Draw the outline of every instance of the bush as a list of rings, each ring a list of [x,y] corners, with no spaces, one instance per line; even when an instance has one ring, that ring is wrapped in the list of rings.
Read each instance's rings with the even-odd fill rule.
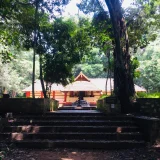
[[[107,97],[110,97],[110,95],[109,95],[104,94],[100,96],[99,100],[103,99]]]
[[[160,98],[160,93],[159,92],[153,93],[152,93],[138,92],[137,94],[137,98]]]

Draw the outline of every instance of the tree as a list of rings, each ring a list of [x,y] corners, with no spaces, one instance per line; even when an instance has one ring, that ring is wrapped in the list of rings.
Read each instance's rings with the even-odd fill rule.
[[[109,11],[110,17],[112,23],[113,39],[112,43],[114,46],[114,50],[113,54],[114,58],[114,91],[115,93],[118,97],[120,101],[121,105],[121,109],[123,113],[127,113],[129,108],[127,107],[131,105],[130,97],[134,95],[135,92],[134,89],[133,77],[131,65],[131,58],[129,50],[129,40],[128,36],[127,27],[125,19],[123,15],[123,11],[121,7],[121,1],[119,0],[105,0],[105,4],[107,5]],[[99,9],[102,9],[102,4],[97,0],[98,1],[88,0],[83,0],[79,6],[79,8],[85,12],[86,12],[87,8],[89,11],[95,11],[95,8],[99,6]],[[154,5],[154,0],[147,6],[151,6],[148,10],[153,11]],[[145,4],[140,4],[146,7],[147,8],[146,2]],[[89,6],[88,4],[93,4]],[[82,8],[84,7],[85,9]]]
[[[140,77],[136,79],[137,84],[141,85],[139,86],[144,86],[147,90],[149,92],[160,92],[160,62],[160,54],[159,49],[160,37],[158,34],[158,38],[147,47],[144,49],[138,49],[136,55],[140,63],[138,70],[140,73]]]
[[[82,59],[83,55],[87,54],[90,50],[91,46],[89,45],[90,43],[90,36],[88,36],[88,34],[87,29],[88,29],[86,21],[82,19],[78,22],[82,24],[80,25],[73,20],[74,19],[69,19],[65,20],[62,18],[57,18],[53,23],[51,26],[44,35],[44,38],[46,42],[46,51],[44,57],[43,69],[44,75],[44,79],[47,83],[48,84],[57,83],[61,83],[62,85],[66,85],[74,80],[72,72],[72,69],[74,65],[79,63]],[[43,29],[46,30],[46,28]]]
[[[107,66],[106,67],[107,62],[106,64],[107,59],[105,55],[100,51],[101,50],[97,48],[93,48],[90,52],[90,54],[84,55],[82,60],[81,63],[74,66],[73,71],[74,76],[76,77],[80,72],[81,70],[87,77],[94,78],[106,78],[106,74],[107,74],[104,70]]]
[[[44,37],[39,35],[41,35],[40,31],[41,25],[42,23],[41,18],[45,16],[46,17],[47,13],[50,13],[50,18],[55,18],[54,12],[61,12],[62,6],[63,5],[68,3],[68,1],[53,1],[45,0],[47,1],[39,0],[28,0],[24,1],[18,0],[17,1],[11,0],[6,2],[2,0],[2,5],[0,9],[2,9],[2,13],[0,15],[2,18],[2,22],[7,19],[9,23],[11,20],[15,22],[15,26],[19,29],[20,33],[24,39],[24,43],[23,43],[26,48],[33,48],[33,69],[32,88],[32,95],[34,99],[34,95],[35,67],[35,55],[37,54],[38,42],[42,41],[38,38],[42,38]],[[41,82],[44,93],[44,97],[46,97],[44,89],[43,79],[40,74],[40,76]],[[40,60],[40,67],[42,66]],[[9,16],[9,15],[14,15],[10,17]],[[49,21],[49,17],[48,15],[48,19]]]
[[[5,92],[10,94],[10,97],[14,98],[15,97],[19,95],[23,95],[23,94],[22,90],[30,85],[32,78],[32,57],[33,59],[32,52],[34,51],[25,52],[27,51],[18,51],[13,47],[10,48],[10,49],[13,55],[15,55],[14,57],[11,61],[7,63],[3,63],[1,58],[0,65],[0,75],[1,77],[0,82],[0,86],[1,90],[4,90],[5,88]],[[39,65],[38,58],[36,55],[36,78],[40,77],[39,76],[39,72],[38,67]],[[2,91],[1,94],[3,93]],[[17,52],[19,53],[16,53]]]

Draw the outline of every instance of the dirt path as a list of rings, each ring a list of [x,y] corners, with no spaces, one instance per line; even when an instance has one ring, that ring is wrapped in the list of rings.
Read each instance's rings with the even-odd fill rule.
[[[119,151],[113,150],[112,151],[106,150],[92,150],[64,149],[43,150],[39,150],[23,149],[12,149],[8,154],[3,160],[160,160],[160,151],[152,149],[142,148],[143,149],[121,150],[117,150]]]

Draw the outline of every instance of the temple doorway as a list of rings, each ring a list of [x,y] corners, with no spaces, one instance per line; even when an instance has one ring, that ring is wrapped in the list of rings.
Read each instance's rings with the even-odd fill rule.
[[[84,100],[83,96],[84,98],[85,96],[85,91],[79,91],[79,100]]]

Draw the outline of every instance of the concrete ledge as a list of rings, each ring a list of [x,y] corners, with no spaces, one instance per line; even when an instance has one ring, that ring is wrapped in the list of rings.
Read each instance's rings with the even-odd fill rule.
[[[138,105],[139,103],[140,109],[140,113],[143,115],[155,117],[160,117],[160,98],[138,98],[137,101]]]
[[[3,99],[4,98],[0,99],[0,113],[5,113],[9,112],[16,113],[43,113],[47,111],[50,111],[51,107],[52,108],[54,109],[59,108],[54,106],[54,102],[58,102],[57,101],[49,99],[39,98],[35,99],[31,98],[11,98]]]
[[[110,114],[116,114],[121,112],[120,109],[121,111],[120,104],[118,103],[119,102],[115,100],[114,97],[112,98],[113,97],[109,98],[111,97],[106,97],[106,98],[98,100],[97,103],[97,109],[103,112],[103,113]]]
[[[160,119],[152,117],[142,116],[134,116],[134,119],[137,125],[140,127],[141,131],[144,135],[145,140],[148,142],[152,145],[157,143],[160,142]]]

